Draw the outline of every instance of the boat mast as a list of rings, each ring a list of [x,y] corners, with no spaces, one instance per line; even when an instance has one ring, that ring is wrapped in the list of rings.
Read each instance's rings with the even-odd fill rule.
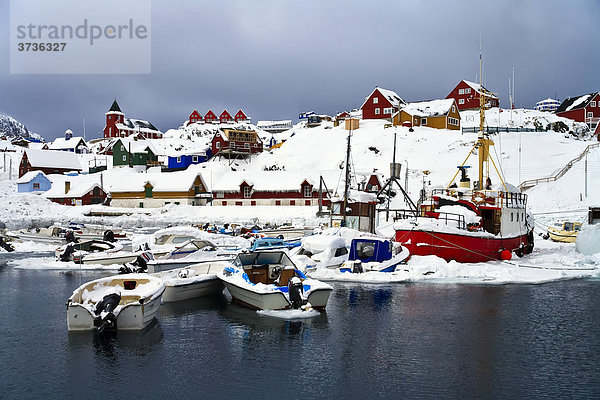
[[[479,168],[478,183],[478,187],[473,189],[481,190],[485,189],[485,182],[489,177],[489,146],[494,144],[487,136],[485,132],[485,111],[488,97],[483,85],[482,62],[481,45],[480,47],[479,74],[480,86],[479,90],[480,94],[480,121],[478,139]],[[484,163],[485,165],[485,174],[484,171]]]
[[[350,149],[352,130],[352,124],[350,124],[350,129],[348,134],[347,143],[346,161],[345,182],[343,209],[342,214],[343,218],[342,223],[345,227],[347,212],[346,210],[348,202],[348,196],[350,181],[351,174],[350,167],[349,162],[350,164]]]

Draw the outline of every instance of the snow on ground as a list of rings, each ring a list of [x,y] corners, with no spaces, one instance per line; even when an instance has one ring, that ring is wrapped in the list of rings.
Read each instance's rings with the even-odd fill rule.
[[[317,227],[329,221],[315,217],[317,207],[210,207],[196,207],[172,204],[156,209],[119,209],[96,206],[75,207],[58,205],[39,195],[16,193],[17,170],[21,155],[10,153],[0,172],[0,220],[10,229],[48,226],[53,223],[84,222],[131,229],[162,228],[173,225],[223,224],[228,223],[310,226]],[[352,133],[352,167],[354,171],[382,173],[384,179],[388,176],[395,138],[397,146],[396,161],[402,164],[402,185],[408,165],[407,191],[415,202],[424,183],[428,190],[446,186],[475,143],[477,134],[417,127],[412,133],[405,127],[385,128],[385,120],[361,121],[360,128]],[[405,268],[394,274],[373,273],[349,276],[343,279],[371,282],[441,282],[494,284],[513,283],[539,283],[556,280],[586,277],[598,277],[599,254],[585,256],[576,252],[574,244],[558,244],[543,240],[537,236],[535,251],[522,259],[476,264],[447,263],[437,257],[413,257]],[[337,181],[326,182],[329,189],[339,194],[343,191],[343,171],[348,131],[326,123],[310,129],[301,124],[296,125],[280,148],[264,152],[248,161],[210,161],[197,167],[210,187],[225,173],[234,169],[251,174],[274,166],[291,172],[304,173],[310,178],[320,175],[339,177]],[[525,180],[553,175],[592,143],[559,132],[524,132],[492,135],[495,144],[494,155],[502,157],[499,164],[508,182],[516,185]],[[545,227],[561,219],[583,220],[588,206],[597,205],[600,198],[600,149],[596,148],[587,156],[587,197],[586,186],[585,160],[578,161],[559,181],[540,184],[527,191],[530,209],[536,217],[538,234],[545,232]],[[193,126],[167,132],[164,147],[172,150],[204,147],[210,135],[193,131]],[[11,260],[10,264],[20,268],[59,267],[53,258]],[[17,252],[54,250],[37,244],[16,244]],[[120,211],[122,215],[111,217],[87,217],[90,210]],[[110,170],[105,173],[106,179],[127,179],[127,169]],[[519,125],[533,114],[526,110],[517,124],[515,119],[520,110],[513,112],[512,124]],[[471,166],[470,177],[475,180],[476,155],[472,155],[466,163]],[[389,237],[394,234],[389,223],[378,230]],[[503,118],[511,112],[506,110],[499,114],[501,125],[511,125]],[[391,207],[405,207],[397,195]],[[12,182],[7,170],[12,158]],[[277,171],[273,171],[273,179],[278,180]],[[488,125],[495,125],[492,115]],[[467,117],[461,123],[468,127]],[[493,183],[497,184],[499,179],[492,177]]]

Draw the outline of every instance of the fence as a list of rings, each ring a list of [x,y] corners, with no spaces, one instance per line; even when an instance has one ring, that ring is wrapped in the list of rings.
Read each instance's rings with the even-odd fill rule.
[[[559,171],[553,176],[541,178],[537,179],[527,180],[523,182],[519,185],[520,190],[523,191],[531,188],[540,183],[549,182],[555,181],[565,175],[568,170],[577,162],[584,158],[588,154],[590,150],[599,146],[600,146],[600,142],[588,145],[584,151],[577,157],[570,161]]]
[[[547,132],[548,130],[542,127],[533,128],[515,127],[501,127],[495,126],[497,127],[486,126],[483,130],[487,133],[522,132]],[[475,133],[479,132],[479,127],[463,127],[462,130],[463,133]]]

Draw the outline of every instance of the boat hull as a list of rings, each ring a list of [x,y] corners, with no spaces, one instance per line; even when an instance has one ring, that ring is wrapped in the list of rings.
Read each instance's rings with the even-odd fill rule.
[[[163,303],[182,301],[202,297],[215,295],[221,293],[223,289],[223,284],[219,278],[215,275],[207,275],[200,279],[192,280],[191,282],[174,284],[166,283],[166,287],[162,299]]]
[[[233,301],[245,307],[258,310],[279,310],[291,308],[291,305],[284,293],[279,291],[264,293],[253,291],[230,282],[224,281],[225,286],[231,295]],[[311,291],[308,296],[307,300],[313,308],[321,310],[325,308],[332,288],[319,288]]]
[[[549,227],[548,232],[550,239],[556,242],[571,243],[575,243],[577,238],[578,232],[580,231],[573,231],[555,230]]]
[[[120,330],[141,330],[150,324],[155,317],[159,309],[161,302],[161,296],[157,296],[144,304],[134,303],[127,304],[123,307],[118,314],[116,320],[116,328]],[[84,307],[78,304],[67,304],[67,326],[69,331],[87,331],[95,329],[94,320],[94,316]]]
[[[519,255],[530,253],[533,247],[533,237],[531,233],[508,238],[482,237],[467,234],[446,233],[422,230],[396,230],[396,240],[410,251],[411,256],[418,256],[435,255],[447,261],[453,260],[462,263],[475,263],[501,259],[502,250],[508,250]]]

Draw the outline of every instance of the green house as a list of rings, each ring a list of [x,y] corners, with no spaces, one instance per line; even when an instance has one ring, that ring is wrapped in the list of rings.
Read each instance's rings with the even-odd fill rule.
[[[113,167],[128,166],[146,166],[146,167],[159,165],[158,161],[158,157],[151,143],[146,140],[133,140],[125,138],[119,138],[113,145],[112,151],[113,155]]]

